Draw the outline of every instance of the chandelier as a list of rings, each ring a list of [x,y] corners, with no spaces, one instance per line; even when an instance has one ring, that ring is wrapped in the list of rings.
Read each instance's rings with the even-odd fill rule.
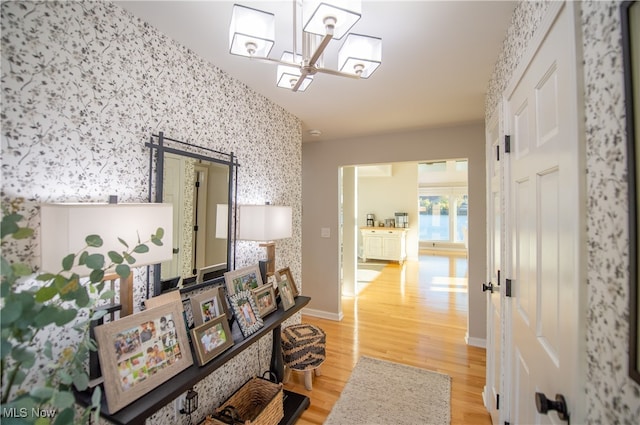
[[[275,18],[274,14],[239,5],[234,5],[229,32],[230,54],[243,56],[277,65],[277,86],[295,91],[305,91],[312,81],[316,72],[358,79],[366,79],[381,65],[381,48],[382,42],[380,38],[351,33],[348,33],[361,17],[361,1],[328,0],[322,1],[293,0],[293,42],[292,51],[284,51],[280,59],[268,58],[275,43]],[[344,37],[344,41],[338,52],[338,70],[325,68],[323,54],[331,40],[340,40]],[[299,19],[302,25],[301,52],[297,49]]]

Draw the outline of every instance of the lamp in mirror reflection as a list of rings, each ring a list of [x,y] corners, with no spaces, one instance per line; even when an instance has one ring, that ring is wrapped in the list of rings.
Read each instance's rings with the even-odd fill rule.
[[[159,263],[171,259],[172,253],[173,225],[173,210],[171,204],[157,203],[131,203],[127,204],[87,203],[66,203],[62,204],[41,204],[41,271],[57,273],[62,269],[61,263],[64,256],[77,253],[86,248],[86,236],[97,235],[103,239],[103,247],[89,249],[91,253],[102,254],[108,262],[108,251],[122,252],[126,249],[119,239],[131,244],[145,241],[160,228],[164,229],[163,246],[152,245],[147,253],[135,253],[136,262],[131,266],[138,267]],[[121,317],[133,312],[132,279],[120,283],[120,296],[122,307]],[[92,270],[85,266],[75,266],[69,271],[83,277],[88,276]]]
[[[275,241],[292,237],[292,208],[288,206],[262,205],[239,205],[239,230],[238,239],[243,240],[265,242],[259,245],[267,248],[266,273],[268,275],[275,273]]]

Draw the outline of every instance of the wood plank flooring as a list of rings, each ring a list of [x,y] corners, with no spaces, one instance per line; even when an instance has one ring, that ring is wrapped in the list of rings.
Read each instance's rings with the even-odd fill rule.
[[[360,270],[367,282],[357,297],[343,299],[344,319],[340,322],[303,316],[303,322],[320,326],[327,334],[327,358],[322,367],[322,375],[313,378],[313,391],[306,391],[303,374],[294,372],[285,388],[307,395],[311,400],[311,405],[297,423],[301,425],[322,424],[342,391],[359,357],[363,355],[415,366],[447,374],[452,377],[452,424],[491,424],[490,416],[483,405],[482,392],[485,380],[485,349],[465,345],[467,314],[467,298],[466,257],[428,255],[421,257],[420,262],[390,263],[379,267],[367,265]],[[380,391],[385,391],[384,382],[380,382]]]

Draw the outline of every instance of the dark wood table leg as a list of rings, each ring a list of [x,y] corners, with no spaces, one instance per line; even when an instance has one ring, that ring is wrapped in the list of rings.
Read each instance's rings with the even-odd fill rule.
[[[275,374],[278,382],[282,382],[284,375],[284,364],[282,352],[281,341],[281,325],[277,325],[272,332],[272,354],[270,367],[271,371]]]

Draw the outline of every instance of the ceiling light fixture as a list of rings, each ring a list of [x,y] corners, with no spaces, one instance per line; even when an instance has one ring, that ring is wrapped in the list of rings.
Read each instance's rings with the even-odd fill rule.
[[[275,43],[275,17],[272,13],[234,4],[229,33],[230,53],[277,64],[277,86],[295,91],[304,91],[313,80],[313,76],[318,72],[357,79],[370,77],[381,63],[381,50],[382,42],[380,38],[356,34],[348,33],[361,16],[361,1],[327,0],[323,1],[293,0],[293,51],[285,51],[279,60],[268,57]],[[323,67],[323,54],[330,41],[342,39],[346,35],[345,40],[338,53],[338,70]],[[302,52],[298,53],[297,44],[299,18],[302,23]]]

